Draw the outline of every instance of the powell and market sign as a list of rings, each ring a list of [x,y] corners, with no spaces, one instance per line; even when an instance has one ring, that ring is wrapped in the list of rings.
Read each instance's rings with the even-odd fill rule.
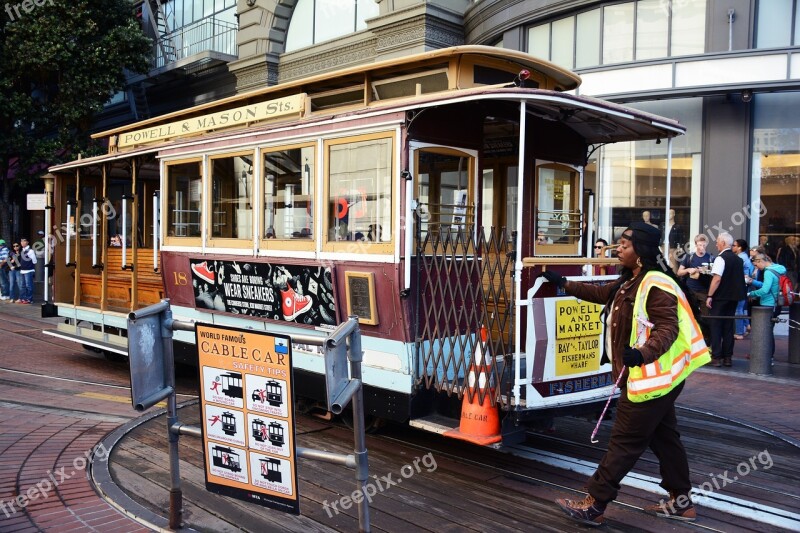
[[[122,148],[167,140],[175,137],[201,133],[206,131],[270,119],[304,112],[306,93],[299,94],[201,116],[124,133],[120,134],[117,144],[118,148]]]

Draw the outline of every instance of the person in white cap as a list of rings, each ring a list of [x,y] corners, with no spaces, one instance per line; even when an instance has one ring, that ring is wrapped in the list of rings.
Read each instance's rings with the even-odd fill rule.
[[[20,266],[19,271],[20,298],[16,303],[25,304],[31,304],[33,300],[33,282],[35,267],[37,260],[36,255],[30,246],[27,238],[20,238],[20,244],[22,249],[19,255]]]

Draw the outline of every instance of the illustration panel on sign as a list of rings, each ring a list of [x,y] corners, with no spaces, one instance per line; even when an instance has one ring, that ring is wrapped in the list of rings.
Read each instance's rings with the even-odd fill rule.
[[[247,458],[246,453],[243,449],[225,446],[227,445],[208,442],[208,453],[212,460],[209,466],[210,475],[241,483],[248,483]]]
[[[284,460],[265,455],[258,454],[250,451],[250,461],[254,466],[253,485],[281,494],[288,496],[292,496],[294,492],[292,481],[292,473],[289,469],[289,462]]]
[[[250,430],[248,434],[248,445],[250,449],[286,457],[290,457],[291,443],[291,432],[287,421],[260,415],[248,414],[249,426]]]
[[[280,379],[273,379],[247,374],[247,409],[255,412],[282,417],[288,417],[288,404],[286,396],[287,387],[285,381]]]
[[[246,444],[246,428],[244,424],[244,413],[238,410],[219,407],[211,404],[206,404],[204,421],[205,427],[205,432],[209,439],[244,447]]]
[[[203,366],[203,384],[206,401],[241,409],[244,405],[243,397],[242,378],[242,374],[238,372],[234,372],[219,368]]]

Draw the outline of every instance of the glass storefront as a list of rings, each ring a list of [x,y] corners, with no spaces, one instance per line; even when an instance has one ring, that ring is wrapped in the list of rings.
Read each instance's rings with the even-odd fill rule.
[[[595,237],[615,242],[626,227],[633,222],[641,220],[656,225],[664,231],[676,224],[681,243],[690,242],[694,234],[698,233],[700,224],[700,202],[700,186],[700,174],[702,127],[702,99],[695,98],[653,102],[640,102],[630,106],[641,110],[679,120],[687,129],[687,134],[673,139],[670,196],[670,207],[674,212],[674,220],[670,221],[666,213],[667,181],[667,152],[668,144],[667,140],[618,143],[604,147],[586,169],[587,187],[597,186],[597,220]]]
[[[751,227],[751,241],[766,244],[768,253],[775,257],[780,247],[790,243],[796,246],[800,232],[800,115],[786,111],[800,108],[800,92],[759,94],[754,97],[752,173],[752,197],[761,199],[758,227]]]

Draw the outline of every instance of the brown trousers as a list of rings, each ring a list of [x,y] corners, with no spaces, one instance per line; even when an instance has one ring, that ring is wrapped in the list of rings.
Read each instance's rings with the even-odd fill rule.
[[[644,451],[649,447],[658,458],[660,472],[662,479],[660,486],[668,491],[688,495],[691,489],[688,461],[677,427],[674,403],[683,388],[683,382],[665,396],[644,402],[634,403],[628,400],[626,389],[622,389],[607,451],[595,472],[588,482],[588,493],[600,502],[610,502],[616,498],[622,480],[633,467]]]

